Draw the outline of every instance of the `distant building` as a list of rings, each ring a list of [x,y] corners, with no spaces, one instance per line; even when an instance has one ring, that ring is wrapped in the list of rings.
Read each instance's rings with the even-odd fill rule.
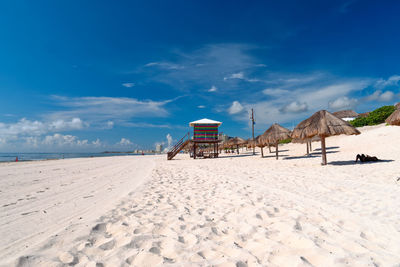
[[[219,138],[218,139],[223,142],[225,142],[229,140],[231,138],[227,135],[222,133],[219,133]]]
[[[332,114],[339,118],[346,121],[351,121],[358,117],[359,115],[359,114],[352,110],[343,110],[341,111],[337,111]]]
[[[156,146],[155,153],[161,154],[159,153],[161,153],[163,148],[161,144],[156,144]]]

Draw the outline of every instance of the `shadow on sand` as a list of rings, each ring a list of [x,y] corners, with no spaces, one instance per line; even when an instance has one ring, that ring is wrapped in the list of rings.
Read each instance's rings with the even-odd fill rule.
[[[328,165],[335,165],[339,166],[350,165],[358,165],[373,164],[389,162],[393,162],[395,160],[382,160],[367,162],[359,162],[361,161],[355,162],[355,160],[349,160],[347,161],[336,161],[328,162]]]
[[[331,147],[326,147],[326,150],[333,149],[337,149],[341,147],[337,146],[333,146]],[[312,149],[316,151],[321,151],[321,148],[315,148],[317,149]]]
[[[286,160],[298,159],[313,158],[318,157],[315,155],[310,154],[310,155],[297,156],[293,156],[284,158]]]
[[[248,154],[240,154],[228,155],[224,155],[226,154],[222,155],[220,153],[219,158],[227,158],[242,157],[248,157],[257,156],[257,153],[256,155]]]
[[[312,156],[321,156],[322,152],[314,152],[310,154],[314,155]],[[326,154],[330,154],[337,153],[340,151],[326,151]]]
[[[261,158],[276,158],[276,157],[275,153],[274,155],[266,155],[268,156],[265,155]],[[287,155],[281,155],[279,154],[278,157],[280,158],[289,156]]]
[[[266,149],[266,153],[272,153],[276,153],[274,149],[271,150],[271,152],[268,151],[268,149]],[[278,153],[290,151],[287,149],[283,150],[278,150]]]
[[[283,158],[286,160],[299,159],[310,158],[321,157],[321,152],[313,152],[315,153],[310,153],[310,155],[309,156],[305,155],[301,156],[294,156]],[[338,151],[327,151],[326,154],[329,154],[338,153]]]

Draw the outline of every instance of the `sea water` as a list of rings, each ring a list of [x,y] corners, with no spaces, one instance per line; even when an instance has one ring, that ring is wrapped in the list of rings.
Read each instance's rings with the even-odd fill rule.
[[[77,158],[98,157],[115,156],[138,155],[133,153],[21,153],[15,152],[17,153],[0,153],[0,162],[9,162],[16,161],[17,156],[19,161],[26,161],[41,160],[56,159]]]

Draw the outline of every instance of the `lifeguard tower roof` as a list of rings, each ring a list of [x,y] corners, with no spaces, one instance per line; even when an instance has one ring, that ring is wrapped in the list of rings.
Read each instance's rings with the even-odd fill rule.
[[[217,124],[219,126],[223,123],[221,122],[212,120],[205,118],[195,121],[189,123],[189,126],[194,127],[195,125],[202,124]]]

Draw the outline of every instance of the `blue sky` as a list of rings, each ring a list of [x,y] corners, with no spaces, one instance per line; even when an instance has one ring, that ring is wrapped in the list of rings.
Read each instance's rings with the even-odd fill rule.
[[[0,1],[0,148],[0,152],[21,151],[44,151],[49,152],[123,150],[139,148],[154,148],[155,143],[164,143],[181,138],[189,129],[188,122],[206,117],[222,121],[221,131],[232,136],[250,137],[248,109],[254,108],[256,116],[256,134],[263,133],[274,121],[290,128],[320,109],[333,111],[350,108],[362,113],[384,105],[400,101],[400,56],[399,49],[400,1],[158,1]]]

